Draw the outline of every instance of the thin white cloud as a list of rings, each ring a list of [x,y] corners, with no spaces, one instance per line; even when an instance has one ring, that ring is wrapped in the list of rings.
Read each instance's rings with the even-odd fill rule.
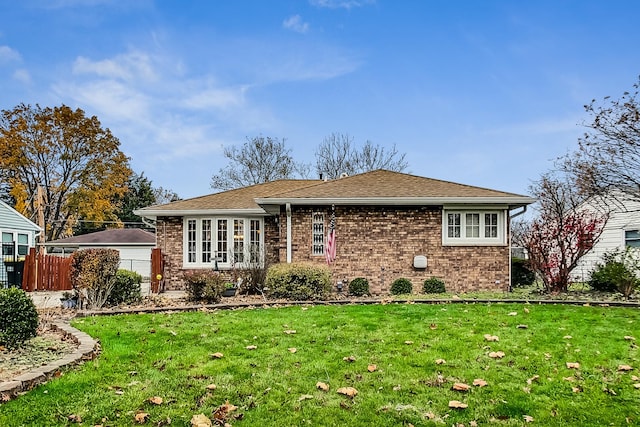
[[[283,27],[286,29],[303,34],[308,32],[309,28],[309,24],[303,21],[300,15],[294,15],[283,21]]]
[[[316,7],[334,9],[340,9],[340,8],[349,10],[355,8],[367,6],[376,3],[376,0],[309,0],[310,4]]]
[[[134,51],[108,59],[97,61],[93,61],[84,57],[79,57],[75,60],[72,70],[75,75],[92,74],[100,77],[123,80],[142,79],[148,81],[157,79],[154,71],[153,60],[148,54]]]
[[[31,76],[28,70],[24,69],[18,69],[16,70],[15,70],[12,76],[15,80],[24,84],[31,84]]]
[[[21,60],[21,55],[17,51],[6,45],[2,45],[0,48],[0,63],[17,62]]]

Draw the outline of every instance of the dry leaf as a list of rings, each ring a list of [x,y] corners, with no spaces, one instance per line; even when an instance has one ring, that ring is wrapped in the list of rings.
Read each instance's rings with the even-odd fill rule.
[[[438,365],[446,364],[446,360],[442,359],[436,359],[435,363]]]
[[[212,384],[207,385],[206,388],[208,390],[216,390],[217,388],[217,386],[216,385],[212,383]]]
[[[640,389],[640,383],[637,383],[633,384],[634,388],[639,389]]]
[[[304,394],[299,397],[298,401],[302,401],[311,399],[315,398],[313,396],[308,394]]]
[[[503,358],[505,355],[505,353],[501,351],[497,351],[499,352],[491,352],[489,353],[489,357],[494,358]]]
[[[449,405],[448,403],[449,408],[462,409],[464,409],[468,407],[468,405],[459,401],[455,400],[449,401]]]
[[[575,378],[572,376],[568,376],[570,377],[563,377],[563,380],[566,381],[571,382],[575,382]]]
[[[634,369],[629,365],[619,365],[618,367],[618,371],[630,371]]]
[[[474,379],[473,384],[475,386],[483,387],[488,385],[488,383],[483,379],[481,379],[477,378],[479,379]]]
[[[548,353],[544,353],[545,359],[546,359],[548,360],[552,358],[552,355]]]
[[[410,345],[413,344],[413,341],[410,341],[408,340],[404,342],[406,345]]]
[[[528,329],[528,325],[524,324],[520,324],[516,326],[518,327],[516,328],[521,329]]]
[[[435,414],[432,412],[428,412],[423,415],[429,420],[431,420],[435,419]]]
[[[257,346],[255,345],[250,345],[245,348],[248,350],[253,350],[257,349]]]
[[[569,369],[578,369],[580,368],[580,364],[576,362],[566,362],[566,367]]]
[[[528,379],[527,380],[527,384],[531,385],[535,380],[536,382],[539,378],[539,375],[534,375],[534,376]]]
[[[391,389],[394,391],[398,391],[401,390],[401,386],[399,385],[395,386]]]
[[[148,399],[149,402],[154,404],[156,405],[160,405],[163,403],[163,399],[162,398],[158,396],[155,396]]]
[[[640,381],[640,377],[636,376],[637,375],[632,375],[631,378],[632,381]]]
[[[457,391],[461,391],[465,392],[468,391],[471,387],[468,385],[464,383],[459,383],[457,382],[453,384],[452,389],[452,390]]]
[[[631,336],[624,336],[625,341],[626,340],[635,341],[635,337]]]
[[[297,351],[297,349],[295,348],[288,348],[288,351],[291,353],[296,353]]]
[[[534,420],[534,418],[528,415],[523,415],[524,421],[528,423],[533,422]]]
[[[144,412],[139,412],[135,414],[134,418],[137,423],[141,424],[145,423],[148,419],[149,418],[149,414]]]
[[[177,336],[177,333],[175,331],[171,330],[170,329],[169,333],[174,336]]]
[[[342,387],[337,390],[337,393],[347,396],[351,398],[355,397],[358,393],[358,392],[355,388],[351,387]]]
[[[433,330],[437,329],[437,324],[433,323],[430,324],[430,329]]]
[[[218,359],[223,358],[223,353],[217,352],[212,354],[209,356],[212,358]]]
[[[118,395],[123,395],[124,393],[125,392],[121,389],[119,389],[115,391],[115,394]]]
[[[197,414],[199,415],[193,415],[191,419],[191,426],[194,427],[209,427],[213,426],[211,421],[206,415],[202,414]]]
[[[367,368],[369,372],[373,372],[377,370],[377,365],[373,364],[367,366],[369,367]]]
[[[566,335],[562,338],[565,339],[572,339],[572,336],[570,335]]]
[[[225,423],[228,418],[230,413],[237,409],[237,407],[229,403],[228,399],[224,404],[220,406],[214,411],[213,415],[213,419],[217,424]]]
[[[323,391],[329,391],[329,385],[323,382],[317,382],[315,387]]]
[[[484,337],[486,341],[495,342],[499,341],[499,337],[494,335],[489,334],[485,334]]]
[[[572,387],[572,390],[574,393],[578,393],[582,391],[581,387]]]
[[[525,307],[523,310],[525,313],[529,313],[530,312],[528,308]]]
[[[511,312],[507,314],[510,316],[516,316],[517,314],[517,312]]]
[[[82,419],[80,415],[72,414],[67,417],[69,422],[76,423],[82,423]]]
[[[343,357],[343,360],[348,362],[352,362],[356,361],[356,357],[352,355],[351,356],[345,357]]]
[[[283,332],[286,334],[296,334],[296,330],[284,330]]]

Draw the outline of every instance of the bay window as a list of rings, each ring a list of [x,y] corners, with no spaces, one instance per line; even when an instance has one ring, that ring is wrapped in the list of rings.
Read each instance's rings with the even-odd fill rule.
[[[191,267],[214,268],[216,261],[219,268],[229,268],[248,262],[262,262],[261,249],[264,243],[261,231],[263,227],[263,218],[185,218],[184,223],[184,250],[183,259],[185,267]]]

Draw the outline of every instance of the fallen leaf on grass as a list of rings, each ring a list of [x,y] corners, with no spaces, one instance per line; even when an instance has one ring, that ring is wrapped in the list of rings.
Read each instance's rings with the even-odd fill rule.
[[[163,399],[161,397],[157,396],[154,396],[150,398],[149,397],[148,401],[156,405],[160,405],[163,403]]]
[[[302,401],[311,399],[315,398],[313,396],[308,394],[303,394],[305,395],[301,395],[298,399],[298,401]]]
[[[528,379],[527,380],[527,384],[530,385],[535,381],[537,382],[538,378],[539,380],[539,375],[534,375],[534,376]]]
[[[433,330],[437,329],[437,324],[433,323],[430,324],[430,329]]]
[[[446,360],[442,359],[436,359],[435,362],[438,365],[446,364]]]
[[[355,397],[358,393],[357,389],[356,389],[352,387],[342,387],[337,390],[337,393],[340,394],[347,396],[351,398]]]
[[[296,353],[297,351],[297,349],[295,348],[288,348],[288,351],[291,353]]]
[[[535,421],[533,420],[535,419],[531,416],[527,415],[523,415],[524,421],[528,423]]]
[[[213,413],[213,419],[216,423],[220,424],[224,424],[228,419],[231,412],[236,411],[237,407],[229,403],[228,399],[224,404],[220,405]]]
[[[505,353],[501,351],[496,351],[498,352],[491,352],[489,353],[489,357],[494,358],[503,358],[505,355]]]
[[[468,389],[472,388],[468,385],[464,383],[459,383],[457,382],[453,384],[452,389],[452,390],[457,391],[461,391],[465,392],[470,390]]]
[[[343,360],[349,362],[354,362],[356,359],[356,357],[352,355],[351,356],[345,357],[343,357]]]
[[[223,353],[217,352],[212,354],[209,356],[212,358],[218,359],[223,358]]]
[[[488,383],[483,379],[481,379],[477,378],[479,379],[474,379],[473,384],[475,386],[483,387],[488,385]]]
[[[634,388],[639,389],[640,389],[640,383],[637,383],[633,384]]]
[[[436,416],[435,415],[433,412],[428,412],[424,414],[425,416],[428,420],[432,420],[435,419]]]
[[[519,313],[515,312],[511,312],[507,314],[510,316],[515,316]]]
[[[484,336],[485,340],[491,342],[495,342],[499,341],[499,337],[494,335],[489,334],[485,334]]]
[[[196,414],[198,415],[193,415],[191,419],[191,426],[194,427],[209,427],[213,426],[211,421],[206,415],[202,414]]]
[[[412,345],[413,343],[413,341],[410,341],[408,340],[404,342],[406,345]]]
[[[329,391],[329,385],[323,382],[317,382],[315,387],[323,391]]]
[[[517,324],[517,329],[528,329],[528,325],[524,324],[519,324],[518,326]]]
[[[572,336],[570,335],[566,335],[562,338],[565,339],[572,339]]]
[[[572,387],[572,392],[576,393],[580,393],[582,391],[581,387],[577,386],[579,387]]]
[[[566,362],[566,367],[569,369],[578,369],[580,368],[580,364],[576,362]]]
[[[523,310],[525,313],[529,313],[530,312],[528,308],[525,307]]]
[[[572,376],[568,376],[570,377],[563,377],[563,380],[566,381],[571,382],[575,382],[575,378]]]
[[[401,386],[399,385],[395,386],[391,389],[394,391],[399,391],[401,390]]]
[[[631,341],[635,341],[635,337],[631,336],[624,336],[624,339],[627,340]]]
[[[449,405],[448,403],[449,408],[462,409],[464,409],[468,407],[468,405],[462,402],[455,400],[449,401]]]
[[[636,376],[637,375],[632,375],[631,378],[632,381],[640,381],[640,377]]]
[[[140,424],[144,424],[148,419],[149,418],[149,414],[144,412],[139,412],[135,414],[134,418],[136,422]]]
[[[284,330],[283,332],[286,334],[296,334],[296,330]]]
[[[630,371],[634,369],[629,365],[619,365],[618,367],[618,371]]]
[[[253,350],[257,349],[257,346],[255,345],[250,345],[245,348],[248,350]]]
[[[206,389],[209,390],[216,390],[217,388],[216,384],[210,384],[206,386]]]
[[[375,372],[377,369],[377,365],[373,364],[367,366],[369,367],[367,368],[369,372]]]
[[[82,419],[80,415],[72,414],[67,417],[67,418],[69,422],[76,423],[82,423]]]

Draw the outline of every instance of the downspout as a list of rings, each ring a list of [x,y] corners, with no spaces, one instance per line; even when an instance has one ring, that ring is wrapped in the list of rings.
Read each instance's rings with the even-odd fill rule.
[[[287,241],[286,243],[287,259],[287,263],[292,263],[292,236],[291,238],[292,230],[291,207],[291,203],[286,203],[286,210],[287,222],[286,226],[287,228],[286,237]]]
[[[508,270],[509,274],[508,287],[508,291],[511,292],[513,288],[512,285],[512,253],[511,249],[512,245],[512,240],[511,223],[513,219],[519,216],[524,214],[527,210],[527,205],[522,206],[522,210],[513,214],[509,214],[508,235],[508,250],[509,266]]]

